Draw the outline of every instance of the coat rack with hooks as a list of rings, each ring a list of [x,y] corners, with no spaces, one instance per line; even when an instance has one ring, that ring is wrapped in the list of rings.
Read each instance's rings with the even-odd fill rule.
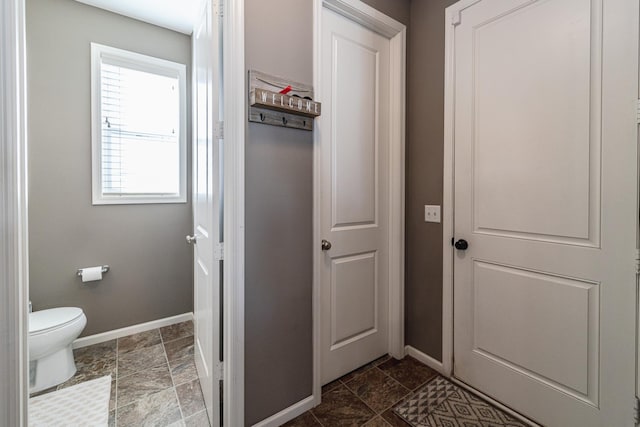
[[[312,86],[265,74],[251,69],[249,73],[249,122],[306,130],[313,130],[314,118],[321,114],[321,104],[313,100],[314,91]]]

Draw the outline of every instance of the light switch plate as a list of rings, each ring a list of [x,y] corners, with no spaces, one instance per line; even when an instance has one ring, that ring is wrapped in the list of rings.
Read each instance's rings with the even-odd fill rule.
[[[441,207],[438,205],[425,205],[425,222],[431,222],[440,223],[441,221]]]

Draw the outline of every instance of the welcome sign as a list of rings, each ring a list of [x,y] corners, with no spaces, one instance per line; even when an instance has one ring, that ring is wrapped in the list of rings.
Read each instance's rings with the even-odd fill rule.
[[[313,100],[313,87],[309,85],[251,70],[249,74],[249,121],[272,125],[308,130],[313,130],[313,119],[321,114],[321,103]]]
[[[315,117],[321,115],[321,103],[299,97],[286,95],[259,88],[255,88],[252,92],[250,105],[276,109],[280,111],[303,115],[309,117]]]

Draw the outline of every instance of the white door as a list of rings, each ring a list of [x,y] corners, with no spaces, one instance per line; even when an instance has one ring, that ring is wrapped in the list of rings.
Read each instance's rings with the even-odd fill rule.
[[[212,426],[220,425],[219,416],[220,389],[217,376],[220,351],[220,324],[219,320],[220,300],[220,262],[216,258],[216,249],[220,240],[220,218],[219,213],[221,198],[219,177],[220,173],[219,141],[214,138],[213,126],[218,117],[219,79],[217,16],[213,14],[211,1],[207,1],[193,33],[193,77],[194,114],[193,179],[194,248],[194,303],[195,355],[196,365],[208,413]]]
[[[323,114],[320,121],[321,195],[320,213],[321,235],[331,246],[324,254],[321,270],[321,340],[322,350],[321,377],[324,384],[383,355],[388,352],[389,234],[389,192],[390,92],[389,86],[390,68],[390,40],[342,16],[323,8],[322,23],[322,89]]]
[[[487,0],[471,2],[458,14],[453,14],[454,38],[455,239],[467,240],[468,250],[454,249],[454,334],[455,376],[508,406],[548,427],[632,426],[635,389],[635,354],[636,288],[635,257],[637,220],[637,139],[636,100],[638,96],[638,1],[622,0]]]

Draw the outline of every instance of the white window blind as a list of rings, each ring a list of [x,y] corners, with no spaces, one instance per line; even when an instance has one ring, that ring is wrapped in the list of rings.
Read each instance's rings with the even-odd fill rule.
[[[184,114],[184,83],[179,70],[164,68],[151,61],[165,61],[94,44],[92,48],[101,52],[94,52],[94,73],[99,73],[99,83],[97,88],[99,101],[94,100],[94,106],[99,105],[100,118],[94,117],[94,127],[99,122],[98,142],[94,141],[94,148],[99,154],[99,165],[95,164],[97,158],[94,154],[94,179],[98,178],[99,186],[94,185],[94,203],[132,203],[177,202],[186,200],[184,193],[186,175],[183,120]]]

